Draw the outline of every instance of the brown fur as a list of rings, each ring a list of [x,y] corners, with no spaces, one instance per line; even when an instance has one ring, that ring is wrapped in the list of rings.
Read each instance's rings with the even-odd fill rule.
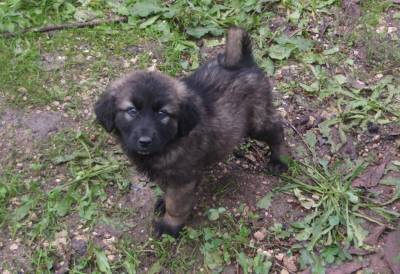
[[[252,57],[249,35],[242,29],[233,27],[228,32],[226,53],[205,64],[190,76],[182,79],[175,79],[157,72],[135,71],[112,83],[106,92],[96,105],[96,112],[98,119],[109,132],[115,128],[125,152],[141,171],[145,172],[165,191],[165,196],[157,205],[164,215],[156,223],[157,234],[167,233],[176,237],[190,214],[194,201],[194,192],[196,184],[200,181],[203,169],[212,164],[223,159],[246,137],[254,138],[268,143],[271,149],[271,165],[283,171],[286,167],[280,157],[286,154],[285,150],[282,124],[272,105],[271,87],[267,77],[255,64]],[[129,147],[136,142],[124,137],[125,131],[142,122],[145,131],[152,128],[148,122],[138,121],[126,114],[127,108],[134,104],[137,96],[148,96],[148,105],[157,100],[164,100],[162,109],[170,113],[167,122],[171,137],[153,153],[142,155]]]

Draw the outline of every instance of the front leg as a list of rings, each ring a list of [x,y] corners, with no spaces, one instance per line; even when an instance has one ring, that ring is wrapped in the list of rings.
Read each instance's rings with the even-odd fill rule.
[[[165,212],[163,216],[155,222],[155,233],[158,238],[163,234],[168,234],[174,237],[178,237],[180,232],[191,213],[194,203],[194,193],[196,185],[195,181],[190,183],[177,186],[168,186],[165,191],[164,201],[165,203]]]

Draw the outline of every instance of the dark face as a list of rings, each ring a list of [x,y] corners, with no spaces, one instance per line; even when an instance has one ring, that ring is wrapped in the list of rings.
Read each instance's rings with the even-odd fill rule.
[[[133,154],[146,155],[153,154],[162,151],[166,145],[176,138],[178,127],[178,123],[176,119],[177,110],[173,103],[173,99],[169,97],[173,94],[165,87],[157,87],[153,83],[144,85],[141,87],[136,87],[128,100],[120,102],[118,111],[115,118],[115,126],[120,135],[122,146],[128,155],[135,155]]]
[[[95,108],[97,119],[103,126],[106,130],[110,132],[115,129],[120,138],[121,144],[126,154],[131,157],[139,155],[143,156],[161,153],[167,145],[176,139],[187,135],[195,126],[199,120],[198,110],[188,92],[181,82],[159,73],[142,72],[138,72],[129,75],[114,82],[97,102]]]

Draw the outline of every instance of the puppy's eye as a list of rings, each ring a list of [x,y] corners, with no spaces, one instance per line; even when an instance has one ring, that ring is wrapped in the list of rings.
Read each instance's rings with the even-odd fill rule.
[[[165,111],[161,110],[157,112],[158,117],[161,119],[163,119],[169,116],[169,114]]]
[[[137,115],[138,112],[136,108],[132,106],[133,107],[129,107],[126,111],[129,115],[133,117],[133,116]]]

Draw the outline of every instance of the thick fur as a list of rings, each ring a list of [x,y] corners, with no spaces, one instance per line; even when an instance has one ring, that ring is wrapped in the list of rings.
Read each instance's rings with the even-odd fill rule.
[[[249,35],[242,28],[234,27],[228,30],[226,49],[225,53],[203,65],[192,74],[181,79],[177,79],[155,72],[134,71],[112,83],[96,104],[95,109],[98,120],[108,132],[114,131],[119,138],[123,150],[139,169],[148,174],[151,179],[156,181],[165,192],[164,205],[157,205],[165,208],[165,214],[156,224],[156,234],[168,233],[176,236],[190,214],[194,202],[193,195],[196,184],[200,181],[202,169],[224,158],[246,137],[251,137],[268,143],[271,149],[271,165],[276,169],[283,170],[287,167],[280,159],[285,154],[282,124],[272,105],[271,86],[265,74],[256,65],[253,59]],[[145,136],[153,141],[143,150],[139,139]],[[133,116],[128,114],[133,105],[136,110]]]

